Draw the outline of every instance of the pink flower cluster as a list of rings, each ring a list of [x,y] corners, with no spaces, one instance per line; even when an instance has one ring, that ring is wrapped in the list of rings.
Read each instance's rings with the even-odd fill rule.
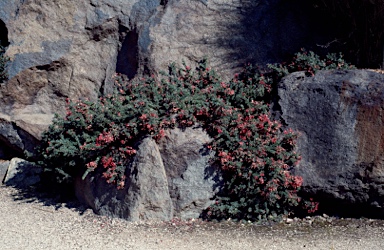
[[[112,134],[110,133],[112,132],[105,132],[105,131],[102,133],[100,133],[96,140],[96,146],[100,147],[100,146],[104,145],[108,145],[110,143],[114,141],[114,138]]]

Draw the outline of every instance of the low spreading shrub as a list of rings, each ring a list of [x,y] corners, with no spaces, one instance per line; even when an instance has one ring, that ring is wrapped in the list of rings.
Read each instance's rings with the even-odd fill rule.
[[[117,92],[93,102],[87,100],[67,101],[67,115],[63,118],[56,115],[50,128],[43,134],[41,144],[36,150],[39,163],[59,182],[72,182],[74,176],[81,174],[84,178],[91,172],[96,170],[110,183],[120,189],[125,186],[125,172],[137,150],[137,144],[145,137],[151,137],[157,141],[161,140],[166,129],[171,129],[177,127],[184,128],[195,125],[203,127],[214,140],[205,146],[216,153],[211,163],[220,167],[224,180],[223,188],[216,201],[206,212],[207,218],[231,218],[252,220],[275,218],[280,215],[287,215],[297,206],[302,205],[310,212],[317,210],[317,203],[301,199],[298,194],[303,181],[301,177],[292,175],[290,170],[301,160],[295,149],[297,134],[291,130],[282,130],[280,122],[271,120],[269,113],[269,105],[265,100],[271,91],[274,81],[288,72],[298,69],[305,69],[309,74],[323,68],[336,68],[349,67],[339,58],[328,56],[325,62],[310,52],[309,55],[297,54],[293,63],[287,65],[269,65],[273,72],[266,75],[249,65],[239,74],[229,81],[222,81],[204,61],[194,70],[187,66],[179,68],[172,64],[167,73],[162,73],[157,77],[143,77],[128,81],[118,74],[115,79]]]
[[[354,69],[355,67],[346,62],[343,58],[343,56],[340,52],[338,55],[334,53],[329,54],[323,59],[312,51],[307,52],[304,48],[300,52],[296,53],[292,61],[288,63],[272,64],[267,65],[272,69],[274,74],[281,78],[293,72],[300,71],[305,71],[307,76],[313,76],[319,70],[347,69]]]

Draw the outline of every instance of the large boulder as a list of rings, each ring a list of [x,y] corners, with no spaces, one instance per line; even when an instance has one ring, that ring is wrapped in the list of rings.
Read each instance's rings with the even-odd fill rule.
[[[124,189],[118,190],[115,185],[109,185],[99,172],[89,174],[83,181],[81,177],[76,178],[75,185],[76,195],[81,202],[91,207],[98,214],[123,218],[134,221],[141,220],[169,220],[176,216],[184,219],[197,218],[201,215],[202,211],[212,204],[212,200],[219,189],[220,183],[219,176],[209,161],[212,155],[204,150],[204,145],[210,141],[209,136],[199,128],[188,128],[183,131],[179,129],[167,131],[165,137],[157,144],[154,140],[147,138],[140,142],[137,152],[132,163],[126,170],[126,180]]]
[[[350,71],[320,71],[313,77],[306,77],[304,72],[293,73],[285,78],[278,86],[279,104],[281,108],[283,122],[289,127],[299,132],[298,151],[302,156],[302,160],[295,170],[295,174],[303,176],[304,181],[303,188],[304,194],[315,198],[320,201],[320,208],[326,212],[342,215],[366,215],[378,217],[384,216],[384,81],[384,75],[366,70],[352,70]]]
[[[7,123],[14,123],[20,128],[37,139],[51,121],[54,113],[64,114],[65,99],[89,98],[94,99],[101,93],[111,93],[111,77],[115,71],[126,74],[130,79],[137,74],[166,69],[169,63],[175,61],[180,63],[183,59],[190,65],[208,56],[212,66],[218,69],[223,75],[230,76],[247,62],[263,64],[267,62],[278,62],[303,47],[310,48],[319,48],[316,43],[323,44],[335,38],[330,36],[329,27],[324,30],[320,27],[323,23],[321,18],[314,18],[312,5],[306,1],[286,1],[282,0],[258,1],[195,0],[189,1],[171,0],[167,1],[153,0],[100,0],[80,1],[9,0],[0,2],[0,25],[0,38],[5,37],[6,55],[11,58],[9,69],[10,81],[0,85],[0,118]],[[13,140],[1,134],[5,140]],[[11,147],[19,147],[16,143]]]

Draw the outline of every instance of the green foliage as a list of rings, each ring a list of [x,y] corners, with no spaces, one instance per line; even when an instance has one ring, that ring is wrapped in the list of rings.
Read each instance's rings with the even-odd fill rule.
[[[124,172],[136,152],[135,143],[147,135],[161,141],[165,129],[191,126],[198,123],[205,128],[214,140],[207,147],[216,152],[214,160],[220,167],[225,177],[226,183],[224,188],[226,195],[218,199],[217,205],[210,208],[207,214],[211,217],[231,217],[253,219],[264,218],[270,215],[287,213],[294,207],[298,205],[299,199],[297,192],[302,182],[301,178],[290,174],[289,170],[300,158],[294,150],[294,142],[296,135],[292,130],[281,133],[279,122],[271,121],[268,115],[268,105],[262,102],[263,96],[271,90],[269,80],[260,74],[251,74],[250,66],[240,75],[228,82],[220,81],[214,71],[201,64],[197,70],[193,71],[188,67],[180,69],[171,64],[169,74],[164,74],[160,82],[151,77],[143,78],[128,82],[119,77],[115,84],[120,92],[102,99],[97,102],[81,101],[68,103],[66,118],[56,116],[51,127],[43,136],[42,143],[38,150],[43,165],[54,173],[58,179],[68,181],[82,170],[84,178],[89,172],[100,169],[104,178],[110,183],[114,183],[119,188],[123,188],[125,183]]]
[[[326,56],[326,58],[322,59],[318,55],[311,51],[307,52],[303,48],[302,51],[295,54],[294,58],[290,63],[274,64],[269,64],[268,67],[273,70],[276,75],[281,78],[293,72],[300,71],[305,71],[308,76],[312,76],[319,70],[345,69],[354,69],[354,66],[349,64],[343,59],[343,55],[341,53],[338,55],[333,53]]]
[[[7,63],[9,62],[9,58],[8,57],[4,55],[5,51],[3,47],[1,45],[0,47],[0,83],[8,80],[8,75],[6,67],[7,67]]]
[[[57,180],[71,182],[73,177],[80,174],[85,178],[92,171],[103,176],[108,183],[124,189],[125,181],[125,171],[136,153],[138,143],[145,137],[151,137],[157,141],[161,140],[166,130],[178,127],[184,128],[195,125],[203,127],[214,140],[205,146],[216,153],[211,163],[217,165],[222,172],[224,182],[222,190],[214,205],[208,208],[205,214],[207,218],[229,218],[253,220],[268,219],[291,213],[295,207],[302,206],[310,212],[317,210],[317,204],[311,200],[301,200],[298,194],[303,181],[301,177],[292,175],[291,170],[300,159],[295,149],[297,134],[291,130],[283,131],[279,122],[271,120],[269,112],[269,104],[265,101],[269,96],[275,81],[285,74],[297,70],[305,70],[312,75],[316,70],[332,68],[350,68],[340,57],[330,56],[323,60],[312,53],[297,53],[294,62],[287,65],[269,65],[273,72],[265,76],[257,69],[249,65],[239,74],[229,81],[223,81],[203,62],[194,70],[187,66],[179,68],[172,64],[167,73],[162,72],[159,77],[144,77],[128,81],[117,75],[115,79],[116,93],[93,102],[85,100],[74,102],[68,100],[66,117],[55,116],[53,123],[45,133],[37,152],[40,162]]]

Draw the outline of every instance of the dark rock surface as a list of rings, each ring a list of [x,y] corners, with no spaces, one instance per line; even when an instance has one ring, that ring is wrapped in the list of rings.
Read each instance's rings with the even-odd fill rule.
[[[15,123],[4,120],[0,118],[0,159],[10,159],[14,157],[22,157],[27,152],[33,153],[34,147],[38,142],[36,138],[21,128]]]
[[[303,72],[294,73],[286,77],[278,86],[279,100],[283,120],[287,126],[300,132],[301,136],[298,141],[298,150],[302,156],[302,160],[295,170],[296,174],[303,176],[304,182],[303,192],[308,196],[312,196],[320,201],[321,208],[328,212],[341,215],[360,215],[364,214],[373,217],[384,217],[384,156],[383,152],[384,142],[384,75],[366,70],[354,70],[352,71],[320,71],[313,77],[305,77]]]

